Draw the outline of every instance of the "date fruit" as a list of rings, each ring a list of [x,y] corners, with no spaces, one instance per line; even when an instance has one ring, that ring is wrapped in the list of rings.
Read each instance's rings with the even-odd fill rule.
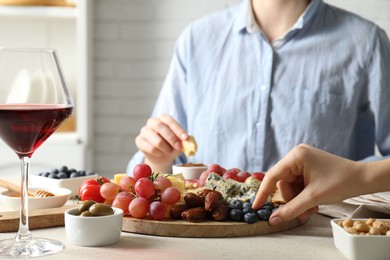
[[[184,199],[189,208],[202,207],[203,207],[205,202],[205,198],[198,195],[194,193],[187,193],[184,197]]]
[[[220,204],[213,210],[212,214],[212,218],[216,221],[224,221],[228,218],[230,210],[229,206],[225,203],[226,204]]]
[[[206,210],[202,207],[197,207],[195,208],[191,208],[184,211],[181,214],[182,219],[186,221],[193,222],[201,222],[206,220],[207,218],[207,214]]]
[[[212,191],[206,194],[205,199],[204,207],[206,211],[210,212],[214,210],[218,205],[220,199],[221,201],[222,197],[222,194],[217,191]]]
[[[184,204],[179,204],[173,205],[170,209],[170,215],[172,219],[182,219],[181,215],[183,211],[184,211],[190,208],[189,207],[188,205],[183,203]]]

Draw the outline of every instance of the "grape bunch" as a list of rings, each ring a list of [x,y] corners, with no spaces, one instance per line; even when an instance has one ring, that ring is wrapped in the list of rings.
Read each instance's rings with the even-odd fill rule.
[[[177,188],[173,187],[171,181],[167,178],[153,173],[149,165],[145,164],[138,164],[133,171],[133,177],[127,176],[121,178],[119,185],[111,182],[102,183],[99,189],[100,195],[104,200],[104,203],[123,210],[125,215],[129,214],[133,217],[138,218],[143,218],[149,215],[152,219],[159,220],[164,218],[172,205],[178,202],[181,197],[181,193]]]

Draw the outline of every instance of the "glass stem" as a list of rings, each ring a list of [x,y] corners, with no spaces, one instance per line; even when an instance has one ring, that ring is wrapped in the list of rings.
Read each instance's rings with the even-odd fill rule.
[[[29,230],[28,217],[28,178],[30,162],[30,157],[26,156],[22,157],[21,158],[21,199],[20,218],[19,229],[17,234],[15,238],[15,242],[20,242],[26,240],[31,239],[31,234]]]

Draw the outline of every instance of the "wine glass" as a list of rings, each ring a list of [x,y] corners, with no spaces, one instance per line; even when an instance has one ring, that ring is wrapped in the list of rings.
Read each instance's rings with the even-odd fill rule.
[[[64,246],[61,242],[53,240],[33,237],[29,231],[28,218],[28,177],[30,158],[38,147],[56,130],[63,121],[71,115],[73,108],[73,100],[67,87],[60,63],[55,50],[47,49],[21,49],[1,48],[0,53],[0,137],[17,155],[21,162],[21,200],[19,230],[15,238],[0,240],[0,257],[14,258],[25,257],[37,257],[57,253],[63,250]]]

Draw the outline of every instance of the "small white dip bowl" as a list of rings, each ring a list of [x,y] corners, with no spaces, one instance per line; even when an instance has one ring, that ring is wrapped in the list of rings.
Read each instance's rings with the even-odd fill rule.
[[[79,208],[74,208],[70,209],[65,212],[65,229],[68,240],[71,244],[80,246],[91,247],[105,246],[113,244],[119,241],[122,228],[123,216],[123,212],[121,209],[113,207],[114,211],[113,215],[104,216],[82,217],[76,214],[79,212]]]
[[[368,259],[373,260],[382,260],[389,259],[390,255],[389,244],[390,246],[390,237],[385,235],[358,235],[350,234],[340,226],[336,223],[344,219],[332,219],[331,222],[332,229],[335,247],[349,259],[352,260],[364,260]],[[368,219],[362,219],[352,219],[355,221],[365,221]],[[389,221],[388,219],[383,221]]]
[[[209,166],[202,164],[178,164],[172,166],[172,174],[179,174],[181,173],[186,180],[195,180],[199,179],[200,175],[209,168],[207,167]]]

